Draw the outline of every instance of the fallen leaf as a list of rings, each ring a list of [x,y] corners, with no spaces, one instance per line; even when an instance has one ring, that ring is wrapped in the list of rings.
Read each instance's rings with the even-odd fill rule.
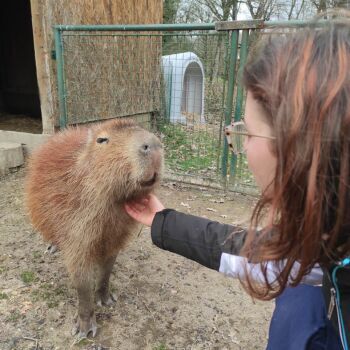
[[[24,301],[21,307],[20,313],[23,315],[24,314],[33,307],[33,304],[29,301]]]
[[[224,203],[224,199],[220,198],[221,199],[209,199],[210,202],[217,203]]]
[[[212,208],[206,208],[206,210],[213,212],[217,212],[217,210]]]
[[[186,207],[187,208],[191,208],[189,204],[187,203],[185,203],[181,202],[180,205]]]

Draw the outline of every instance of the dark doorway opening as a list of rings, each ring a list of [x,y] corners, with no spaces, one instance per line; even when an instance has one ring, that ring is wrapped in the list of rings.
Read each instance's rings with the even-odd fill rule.
[[[37,81],[34,48],[32,23],[31,16],[30,1],[26,0],[18,0],[14,1],[1,1],[0,4],[0,129],[38,133],[42,133],[42,125],[39,94]]]

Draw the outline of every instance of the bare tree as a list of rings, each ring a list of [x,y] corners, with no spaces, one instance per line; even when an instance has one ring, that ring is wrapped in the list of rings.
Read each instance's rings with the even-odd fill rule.
[[[330,8],[341,7],[350,9],[350,0],[181,0],[181,4],[178,19],[181,22],[203,22],[236,20],[239,9],[245,7],[247,8],[252,19],[260,19],[266,21],[276,19],[284,20],[299,19],[306,19],[312,17],[314,14],[322,12]]]
[[[238,6],[239,0],[182,0],[179,13],[179,20],[183,22],[183,19],[191,19],[192,22],[202,21],[203,18],[210,21],[222,21],[235,20],[237,17]]]
[[[196,0],[182,1],[179,9],[177,18],[177,22],[183,23],[206,22],[210,22],[214,21],[213,16],[211,12],[208,7],[204,6]]]
[[[290,8],[288,14],[288,20],[294,18],[298,19],[300,16],[304,8],[305,4],[305,0],[303,0],[300,2],[298,7],[296,6],[297,4],[297,0],[292,0]],[[293,15],[294,14],[296,15]]]
[[[174,23],[176,20],[177,12],[179,8],[180,2],[182,0],[163,0],[163,23]]]
[[[258,19],[269,20],[274,9],[276,5],[276,1],[274,0],[262,0],[258,1],[250,0],[246,0],[246,4],[249,10],[250,14],[253,19]]]
[[[312,4],[316,7],[318,13],[323,12],[327,9],[328,5],[327,7],[328,3],[327,5],[327,0],[312,0]]]
[[[197,0],[197,2],[206,7],[210,10],[215,20],[219,21],[235,20],[237,17],[238,0]]]
[[[350,0],[335,0],[334,3],[335,1],[335,6],[337,7],[341,7],[350,9]]]
[[[330,8],[350,8],[350,0],[312,0],[312,3],[315,7],[316,8],[318,13],[325,11]]]
[[[255,19],[259,19],[267,21],[273,19],[299,19],[304,13],[306,6],[307,1],[303,0],[241,0],[242,3],[246,4],[252,18]]]

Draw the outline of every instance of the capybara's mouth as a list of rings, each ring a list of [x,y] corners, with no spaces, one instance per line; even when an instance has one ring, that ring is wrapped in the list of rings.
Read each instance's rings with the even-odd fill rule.
[[[141,183],[142,187],[149,187],[153,185],[154,185],[158,178],[158,174],[155,172],[152,178],[149,180]]]

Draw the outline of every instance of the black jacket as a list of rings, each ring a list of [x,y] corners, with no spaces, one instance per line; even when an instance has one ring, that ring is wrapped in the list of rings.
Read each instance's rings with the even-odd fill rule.
[[[151,234],[153,243],[160,248],[166,250],[173,252],[195,261],[207,267],[215,270],[219,270],[222,252],[234,255],[240,255],[240,251],[245,241],[247,231],[239,227],[223,224],[203,218],[183,213],[170,209],[166,209],[157,213],[153,221],[151,228]],[[340,285],[342,292],[342,306],[347,333],[347,337],[349,337],[350,320],[350,268],[342,271],[342,275],[340,281]],[[324,282],[323,288],[326,295],[326,305],[329,305],[329,297],[330,283]],[[336,312],[332,313],[335,328],[337,329],[337,321]]]
[[[151,229],[152,242],[160,248],[173,252],[195,261],[207,267],[215,270],[219,270],[221,255],[223,253],[228,253],[234,255],[238,255],[244,243],[247,231],[241,228],[212,221],[191,215],[186,214],[170,209],[166,209],[157,213],[153,221]]]

